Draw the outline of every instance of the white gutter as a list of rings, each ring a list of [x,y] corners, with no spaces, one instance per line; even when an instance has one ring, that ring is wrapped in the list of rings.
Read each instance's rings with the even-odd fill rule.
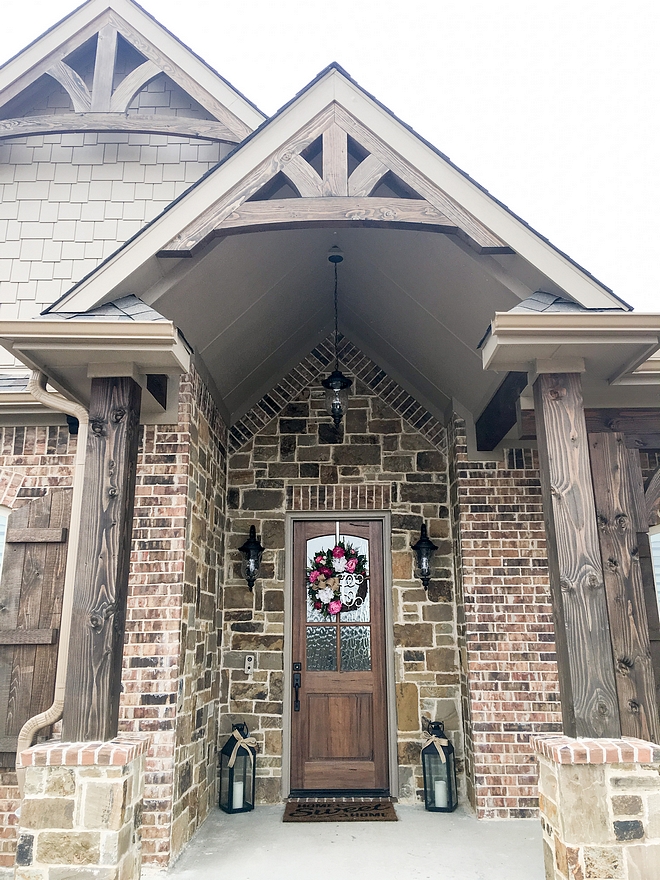
[[[32,745],[35,736],[40,730],[53,724],[61,719],[63,714],[65,684],[67,672],[75,576],[80,530],[84,471],[86,455],[88,420],[88,412],[83,406],[46,390],[47,377],[42,371],[34,370],[31,375],[27,389],[36,400],[50,408],[77,418],[79,422],[78,440],[74,470],[72,503],[69,530],[69,537],[64,582],[62,607],[53,704],[47,710],[29,719],[22,727],[18,737],[16,761],[19,786],[22,796],[25,770],[20,767],[20,753]]]

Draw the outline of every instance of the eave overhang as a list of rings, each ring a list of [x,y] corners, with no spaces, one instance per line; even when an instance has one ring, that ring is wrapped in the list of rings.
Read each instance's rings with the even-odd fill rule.
[[[584,372],[592,385],[610,386],[614,395],[613,386],[660,386],[660,358],[652,357],[660,347],[660,314],[612,311],[608,312],[589,312],[497,313],[482,348],[483,365],[485,370],[508,371],[524,371],[532,376],[540,372]],[[648,402],[636,401],[633,405],[657,405],[658,388],[648,387]],[[644,397],[644,388],[639,388],[636,397]]]
[[[191,361],[190,351],[173,323],[169,321],[155,321],[59,320],[48,319],[42,320],[0,322],[0,344],[33,371],[37,369],[45,373],[51,386],[61,393],[85,406],[89,404],[92,378],[106,376],[131,376],[146,388],[147,375],[163,375],[175,377],[189,370]],[[144,393],[142,407],[143,415],[164,414],[164,408],[150,394]]]

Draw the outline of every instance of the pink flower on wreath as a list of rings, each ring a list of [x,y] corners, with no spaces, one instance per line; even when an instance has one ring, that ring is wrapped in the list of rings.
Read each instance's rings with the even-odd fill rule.
[[[320,568],[320,573],[324,575],[327,579],[328,578],[332,576],[332,572],[330,568],[324,566]]]
[[[322,604],[323,604],[320,600],[316,600],[314,603],[314,607],[316,610],[320,610],[322,608]]]
[[[320,576],[320,572],[317,570],[312,570],[309,575],[309,579],[312,584],[315,584],[318,579]]]
[[[330,614],[337,614],[340,612],[342,604],[340,600],[334,600],[328,604],[328,610]]]
[[[324,562],[324,556],[322,555],[318,555],[315,557],[315,561],[316,563],[320,563]]]
[[[345,552],[343,548],[339,546],[335,546],[332,552],[333,557],[336,558],[341,558],[345,556]]]
[[[357,558],[349,558],[346,562],[345,571],[349,573],[354,573],[357,566]]]

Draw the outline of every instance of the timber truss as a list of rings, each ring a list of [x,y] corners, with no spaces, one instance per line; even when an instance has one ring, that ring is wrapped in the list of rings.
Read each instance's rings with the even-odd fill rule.
[[[280,148],[257,166],[239,184],[218,200],[159,251],[159,257],[192,256],[215,238],[239,232],[319,226],[386,226],[390,228],[414,228],[460,236],[480,254],[513,253],[509,247],[473,216],[429,181],[338,103],[334,101]]]
[[[194,137],[235,143],[244,139],[252,129],[208,90],[199,84],[181,64],[174,61],[113,9],[108,8],[47,54],[0,92],[0,139],[30,135],[88,131],[137,132]],[[140,114],[132,105],[136,97],[153,79],[165,74],[204,110],[201,116]],[[48,93],[48,78],[58,82],[70,99],[71,111],[34,115],[30,103],[42,93]],[[125,63],[117,63],[121,55]]]

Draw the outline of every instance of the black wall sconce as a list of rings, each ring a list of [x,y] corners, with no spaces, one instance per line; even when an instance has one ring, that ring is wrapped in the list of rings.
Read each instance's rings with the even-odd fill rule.
[[[416,575],[421,579],[424,589],[428,589],[431,577],[430,563],[432,555],[439,548],[428,538],[427,528],[426,524],[422,524],[421,528],[420,537],[416,543],[412,546],[416,559]]]
[[[241,570],[242,575],[246,580],[251,592],[258,576],[264,549],[256,535],[256,527],[250,525],[249,537],[239,549],[243,557],[242,561]]]

